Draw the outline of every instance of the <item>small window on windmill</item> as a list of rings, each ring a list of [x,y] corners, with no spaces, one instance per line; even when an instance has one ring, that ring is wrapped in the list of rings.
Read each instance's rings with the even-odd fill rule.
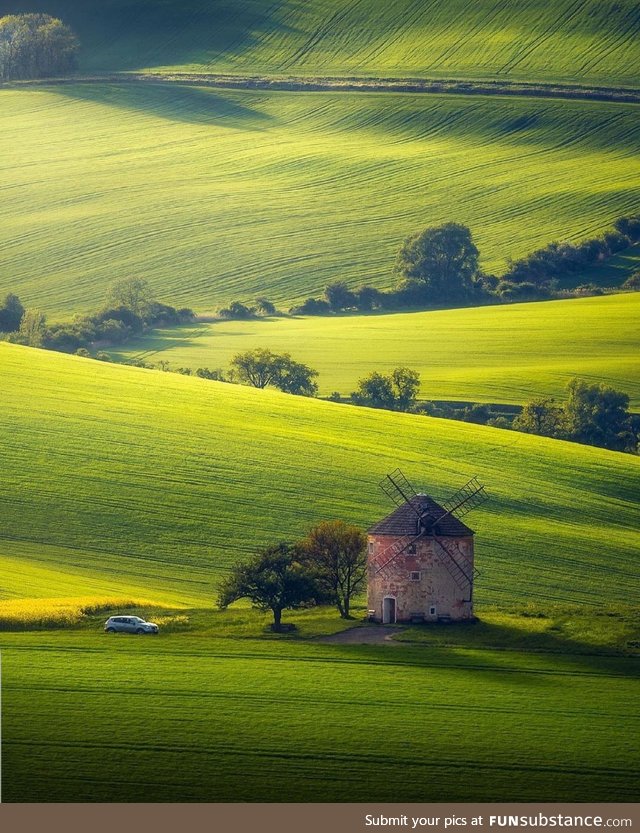
[[[414,582],[419,582],[421,577],[421,575],[419,571],[411,571],[410,576],[410,580]]]
[[[429,615],[434,616],[437,614],[437,610],[435,606],[431,606],[429,609]]]
[[[374,550],[374,542],[370,541],[368,545],[368,550],[370,554],[372,554]]]

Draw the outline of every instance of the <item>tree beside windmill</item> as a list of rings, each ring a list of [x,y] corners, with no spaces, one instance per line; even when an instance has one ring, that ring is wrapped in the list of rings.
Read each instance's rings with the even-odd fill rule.
[[[368,597],[369,619],[382,623],[454,621],[473,619],[473,587],[477,571],[474,564],[474,532],[460,519],[487,499],[484,487],[474,478],[441,505],[425,494],[418,494],[399,469],[385,478],[380,485],[398,508],[368,531]]]

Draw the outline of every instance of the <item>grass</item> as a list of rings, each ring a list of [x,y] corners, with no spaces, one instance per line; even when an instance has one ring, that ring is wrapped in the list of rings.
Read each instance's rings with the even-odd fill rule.
[[[123,595],[190,607],[211,603],[224,570],[265,542],[299,537],[314,520],[340,517],[367,527],[391,509],[376,483],[399,464],[417,485],[442,499],[476,473],[488,484],[492,500],[472,518],[478,534],[479,602],[500,604],[520,599],[595,605],[628,600],[638,588],[635,521],[639,458],[536,437],[458,423],[361,409],[145,370],[112,365],[0,343],[3,400],[0,434],[5,449],[0,487],[0,560],[11,567],[4,572],[2,595],[7,598],[38,596]],[[56,593],[46,591],[46,576],[60,570]]]
[[[640,408],[638,317],[640,313],[640,294],[625,294],[550,302],[413,313],[355,316],[259,319],[252,321],[221,321],[155,331],[112,354],[121,361],[169,362],[169,367],[228,367],[234,354],[260,346],[286,353],[318,370],[321,396],[338,390],[344,397],[357,388],[357,381],[374,370],[389,371],[397,366],[408,366],[420,372],[422,398],[519,404],[537,396],[563,396],[568,380],[574,376],[610,384],[629,394],[633,407]]]
[[[481,649],[326,645],[310,642],[216,639],[174,633],[152,639],[103,636],[80,631],[45,635],[3,634],[3,800],[8,801],[417,801],[637,801],[634,775],[637,765],[638,686],[635,660],[602,656],[561,656]],[[135,777],[121,777],[122,756]],[[385,778],[370,777],[384,763]]]
[[[292,0],[274,4],[267,0],[170,0],[161,4],[154,0],[88,0],[80,5],[70,0],[12,0],[10,11],[44,11],[62,16],[76,28],[84,45],[82,67],[86,70],[176,69],[182,71],[318,75],[428,76],[595,82],[638,84],[640,14],[635,0],[587,0],[579,3],[563,0],[551,5],[543,0],[513,0],[500,4],[487,0],[469,4],[459,0],[400,0],[392,5],[378,0],[316,0],[312,3],[297,3]]]
[[[544,611],[534,605],[523,604],[504,609],[482,608],[478,611],[478,620],[472,623],[461,622],[448,627],[434,628],[415,626],[404,629],[394,638],[398,641],[433,647],[460,647],[560,653],[576,653],[584,655],[611,654],[639,655],[640,643],[640,609],[631,607],[601,608],[596,611],[574,606],[546,605]]]
[[[0,242],[4,255],[0,292],[15,291],[28,306],[39,306],[58,317],[102,305],[108,284],[129,274],[146,278],[164,301],[208,311],[237,298],[251,300],[262,293],[285,308],[338,279],[387,287],[396,283],[391,269],[403,238],[421,227],[454,219],[469,225],[482,252],[484,269],[502,271],[507,262],[557,238],[577,240],[603,232],[617,216],[636,212],[640,181],[636,104],[435,95],[253,92],[130,83],[1,90],[0,184],[9,196],[0,206]]]

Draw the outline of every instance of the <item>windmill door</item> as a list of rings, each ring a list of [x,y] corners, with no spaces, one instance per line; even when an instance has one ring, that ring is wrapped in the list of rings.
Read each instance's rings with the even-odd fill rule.
[[[383,624],[395,624],[396,620],[396,599],[393,597],[385,597],[383,601]]]

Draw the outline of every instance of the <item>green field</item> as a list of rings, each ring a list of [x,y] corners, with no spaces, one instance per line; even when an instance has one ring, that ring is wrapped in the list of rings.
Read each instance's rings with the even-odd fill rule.
[[[612,385],[628,394],[634,408],[640,407],[640,338],[638,330],[640,294],[622,294],[549,302],[412,313],[327,317],[272,318],[249,321],[221,321],[155,331],[113,354],[120,360],[168,361],[171,368],[227,367],[235,353],[259,347],[286,353],[318,370],[321,396],[338,390],[344,397],[357,388],[357,380],[375,370],[387,372],[398,366],[408,366],[421,373],[420,398],[521,404],[536,396],[562,396],[568,380],[575,376]]]
[[[340,801],[344,802],[637,801],[639,532],[640,460],[637,456],[465,423],[361,408],[0,343],[0,649],[2,653],[2,800],[6,802]],[[234,90],[112,75],[117,72],[231,74],[276,77],[441,78],[640,88],[640,4],[635,0],[396,0],[28,0],[0,0],[0,13],[46,11],[75,27],[83,44],[80,71],[92,78],[63,84],[0,85],[0,297],[10,291],[57,322],[103,306],[109,285],[127,276],[146,279],[160,300],[209,315],[227,302],[266,296],[284,311],[336,280],[392,288],[395,255],[404,238],[425,226],[455,221],[471,227],[485,271],[502,274],[509,262],[555,240],[580,240],[604,233],[617,217],[638,213],[640,186],[639,104],[515,96]],[[226,369],[234,353],[259,346],[289,353],[320,371],[320,394],[349,394],[363,375],[403,365],[421,371],[421,398],[520,404],[535,396],[560,396],[571,376],[613,384],[640,406],[638,323],[640,293],[553,302],[427,312],[203,323],[151,333],[113,358]],[[352,623],[323,607],[284,614],[298,628],[276,637],[247,602],[215,610],[220,581],[260,545],[299,538],[319,519],[342,519],[366,528],[393,509],[377,483],[398,465],[419,489],[442,501],[477,474],[491,498],[467,519],[476,532],[476,622],[397,629],[393,642],[363,645],[340,643],[348,624],[365,631],[365,598],[356,599]],[[637,246],[567,282],[619,286],[640,263]],[[127,610],[159,622],[159,638],[106,636],[100,632],[106,615]]]
[[[486,269],[502,271],[509,257],[518,257],[557,238],[578,240],[604,231],[617,216],[636,212],[640,190],[640,140],[636,105],[491,97],[371,94],[240,92],[144,83],[87,85],[0,91],[3,125],[0,141],[0,184],[7,196],[0,207],[0,246],[3,252],[0,292],[13,290],[26,302],[62,316],[102,304],[108,284],[129,274],[147,278],[165,301],[208,311],[236,298],[250,299],[261,293],[286,307],[338,279],[387,287],[395,283],[392,271],[396,252],[405,236],[424,226],[454,219],[472,227]]]
[[[174,635],[150,641],[77,633],[43,635],[3,635],[3,801],[453,801],[636,801],[638,709],[637,670],[634,660],[584,656],[530,655],[501,651],[373,646],[347,646],[206,639]],[[384,777],[374,777],[383,765]]]
[[[537,437],[447,421],[357,408],[72,357],[0,343],[3,406],[0,418],[0,435],[5,449],[0,487],[0,555],[9,563],[2,585],[2,597],[114,594],[185,604],[212,604],[218,579],[229,566],[265,542],[300,536],[308,525],[322,518],[340,518],[368,526],[391,509],[377,482],[399,464],[416,485],[443,499],[476,473],[487,483],[492,499],[472,520],[478,533],[479,601],[512,602],[515,598],[582,603],[627,602],[638,590],[636,512],[639,458]],[[48,586],[50,572],[57,571],[55,594]],[[22,561],[25,572],[14,569]]]
[[[637,84],[640,77],[640,11],[635,0],[562,0],[551,5],[543,0],[478,0],[472,4],[459,0],[399,0],[392,4],[376,0],[316,0],[312,2],[246,0],[88,0],[80,4],[73,0],[2,0],[0,11],[44,11],[61,16],[76,28],[84,45],[82,68],[89,71],[169,68],[205,72],[320,75],[477,77]]]

